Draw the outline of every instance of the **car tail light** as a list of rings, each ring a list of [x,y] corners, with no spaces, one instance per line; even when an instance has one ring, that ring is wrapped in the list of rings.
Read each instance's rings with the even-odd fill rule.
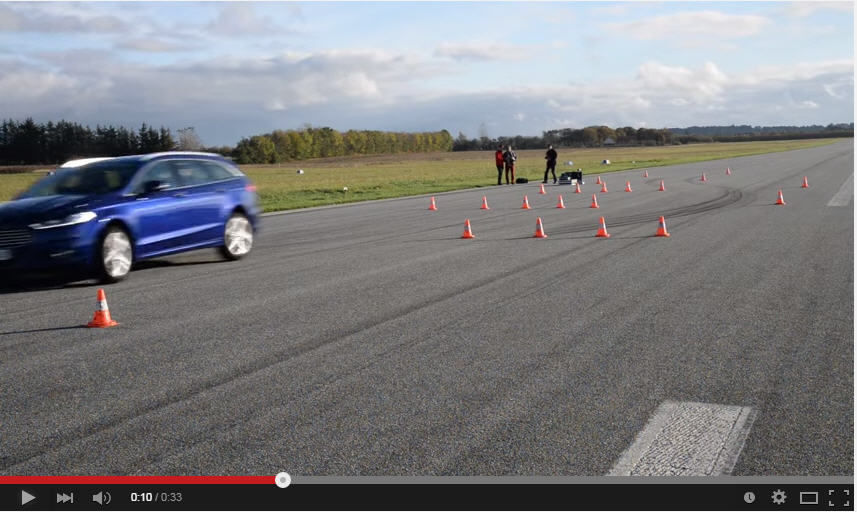
[[[257,191],[257,187],[254,185],[250,184],[245,186],[245,190],[249,191],[250,192],[255,192]]]

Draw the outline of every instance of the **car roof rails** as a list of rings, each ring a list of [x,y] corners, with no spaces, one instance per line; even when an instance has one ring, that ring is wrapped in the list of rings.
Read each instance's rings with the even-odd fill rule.
[[[114,157],[95,157],[91,158],[87,158],[71,160],[64,163],[59,168],[74,168],[100,161],[112,159]]]
[[[222,157],[221,155],[214,153],[206,152],[184,151],[169,151],[165,152],[159,152],[147,154],[140,157],[141,160],[150,160],[158,157],[169,156],[211,156]]]

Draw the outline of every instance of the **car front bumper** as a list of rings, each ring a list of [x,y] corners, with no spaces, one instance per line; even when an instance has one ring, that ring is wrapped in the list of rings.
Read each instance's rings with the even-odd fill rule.
[[[8,272],[18,270],[46,270],[55,268],[80,267],[91,266],[100,226],[97,220],[76,225],[38,230],[27,227],[0,227],[0,271]]]

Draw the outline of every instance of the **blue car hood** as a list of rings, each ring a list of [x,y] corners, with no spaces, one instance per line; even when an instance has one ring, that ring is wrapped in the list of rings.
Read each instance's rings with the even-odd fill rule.
[[[98,202],[94,196],[74,195],[54,195],[50,196],[17,199],[7,203],[0,204],[0,225],[26,225],[31,223],[60,218],[79,211],[86,211],[95,207]]]

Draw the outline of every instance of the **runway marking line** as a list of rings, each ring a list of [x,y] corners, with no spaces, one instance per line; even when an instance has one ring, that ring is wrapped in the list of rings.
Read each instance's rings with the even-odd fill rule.
[[[730,474],[734,468],[756,416],[756,411],[751,407],[694,402],[664,401],[657,409],[632,444],[620,457],[608,474],[610,476],[717,476]]]
[[[853,196],[854,188],[854,174],[852,173],[828,203],[827,206],[846,206],[850,203]]]

